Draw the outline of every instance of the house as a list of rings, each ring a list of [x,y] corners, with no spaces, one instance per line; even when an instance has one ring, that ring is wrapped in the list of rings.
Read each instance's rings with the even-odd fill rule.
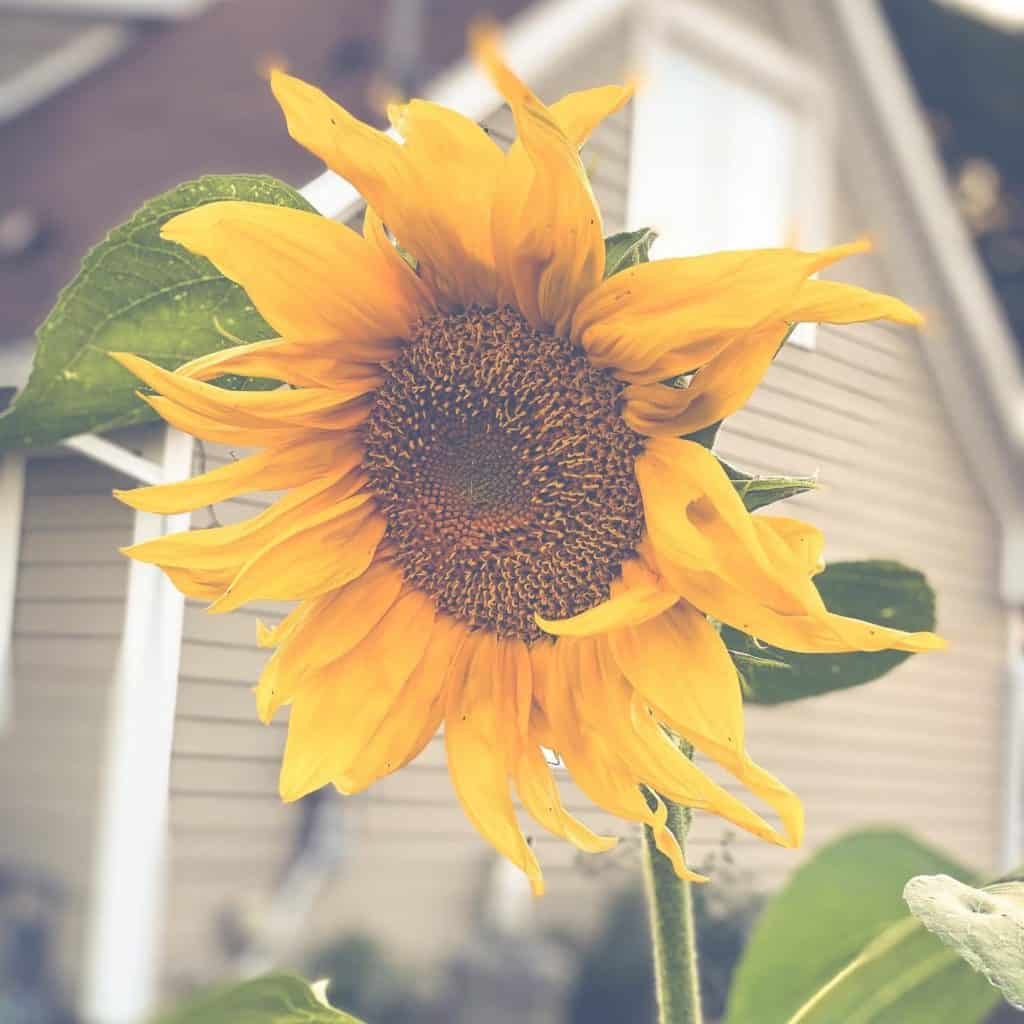
[[[754,472],[819,472],[822,488],[788,505],[826,530],[828,558],[892,557],[924,569],[939,594],[939,627],[953,645],[942,658],[912,660],[882,682],[789,706],[748,710],[751,751],[805,798],[808,820],[807,848],[794,854],[736,836],[731,854],[765,890],[776,886],[810,852],[843,830],[868,822],[896,822],[986,871],[1017,861],[1022,849],[1020,604],[1024,595],[1024,517],[1021,379],[1009,330],[949,198],[922,119],[884,23],[871,0],[538,0],[509,8],[506,48],[512,63],[545,98],[641,72],[645,85],[635,102],[603,125],[583,152],[610,231],[650,224],[662,233],[655,256],[798,239],[809,247],[870,233],[878,248],[840,267],[841,278],[898,294],[928,313],[925,333],[883,325],[817,328],[788,343],[751,405],[728,421],[719,444],[724,457]],[[286,962],[346,927],[370,930],[411,961],[434,962],[459,945],[478,898],[486,849],[454,802],[437,742],[411,767],[350,801],[328,794],[292,807],[278,802],[275,777],[285,729],[256,722],[250,690],[266,654],[255,646],[255,622],[281,614],[269,607],[214,618],[181,597],[148,566],[124,563],[117,547],[185,525],[123,508],[108,498],[114,486],[178,477],[232,458],[232,453],[155,425],[4,458],[0,486],[0,662],[6,710],[0,749],[1,857],[45,868],[69,894],[60,958],[62,974],[88,1020],[133,1021],[154,999],[227,972]],[[606,894],[636,871],[635,843],[593,865],[560,843],[536,837],[551,892],[529,911],[540,925],[583,931],[593,923]],[[457,59],[425,85],[425,93],[481,121],[500,142],[511,133],[511,117],[480,73]],[[304,194],[329,217],[358,220],[359,198],[333,174],[310,175]],[[698,815],[689,850],[695,864],[722,847],[723,827]],[[490,890],[499,907],[518,901],[516,882],[498,870]],[[212,510],[221,523],[252,514],[248,498]],[[439,16],[440,6],[394,3],[402,18]],[[216,148],[231,152],[231,119],[217,129]],[[588,822],[626,835],[622,826],[591,813]],[[287,166],[254,153],[254,170]],[[239,165],[247,168],[246,127],[239,134]],[[587,803],[566,780],[568,806]]]

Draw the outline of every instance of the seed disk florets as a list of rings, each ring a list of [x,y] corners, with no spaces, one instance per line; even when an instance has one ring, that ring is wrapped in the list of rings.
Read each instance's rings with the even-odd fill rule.
[[[509,307],[433,316],[420,321],[378,392],[365,429],[366,468],[388,524],[387,534],[408,582],[433,597],[439,609],[471,625],[532,642],[542,637],[532,615],[560,618],[580,613],[608,597],[610,585],[640,540],[644,514],[633,465],[642,441],[621,419],[619,402],[622,386],[607,372],[594,368],[570,341],[537,332]]]

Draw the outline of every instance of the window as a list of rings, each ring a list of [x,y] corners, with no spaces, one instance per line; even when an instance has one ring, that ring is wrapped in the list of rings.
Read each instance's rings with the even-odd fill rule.
[[[724,249],[797,244],[805,248],[829,244],[828,211],[831,195],[831,99],[823,83],[796,55],[744,22],[735,21],[700,4],[653,5],[643,18],[636,40],[636,60],[643,83],[635,102],[628,222],[633,226],[649,225],[658,230],[657,257],[681,256]],[[791,338],[796,344],[813,347],[813,325],[801,325]]]

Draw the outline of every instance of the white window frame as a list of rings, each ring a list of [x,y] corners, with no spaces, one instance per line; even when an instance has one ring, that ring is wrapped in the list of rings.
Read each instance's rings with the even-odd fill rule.
[[[832,224],[835,184],[836,101],[830,86],[810,63],[763,32],[701,0],[667,3],[657,0],[641,0],[631,42],[632,64],[642,72],[648,55],[668,41],[678,46],[681,53],[700,61],[749,86],[774,97],[795,112],[797,130],[793,222],[799,232],[797,243],[801,248],[814,249],[832,244]],[[647,160],[658,158],[650,150],[652,139],[633,132],[627,217],[630,227],[638,227],[636,205],[641,169]],[[791,335],[791,343],[808,349],[815,347],[814,325],[806,325]],[[642,85],[633,101],[640,110],[645,101]]]
[[[9,452],[0,457],[0,736],[13,720],[14,671],[13,666],[13,638],[21,539],[21,528],[24,504],[25,456],[18,452]]]

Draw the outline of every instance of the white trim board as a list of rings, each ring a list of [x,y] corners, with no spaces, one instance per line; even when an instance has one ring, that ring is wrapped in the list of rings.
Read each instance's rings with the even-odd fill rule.
[[[131,1024],[146,1019],[154,1007],[161,917],[166,890],[165,870],[170,765],[183,626],[184,597],[156,566],[132,560],[129,567],[121,642],[109,705],[107,748],[102,783],[94,873],[88,917],[82,1018],[98,1024]],[[150,443],[166,482],[185,479],[191,474],[193,438],[170,427],[153,436]],[[190,515],[163,516],[136,511],[133,544],[187,529]]]
[[[17,583],[20,560],[21,530],[24,502],[25,455],[17,452],[6,452],[0,459],[0,735],[13,719],[13,636],[14,618],[17,596]]]

